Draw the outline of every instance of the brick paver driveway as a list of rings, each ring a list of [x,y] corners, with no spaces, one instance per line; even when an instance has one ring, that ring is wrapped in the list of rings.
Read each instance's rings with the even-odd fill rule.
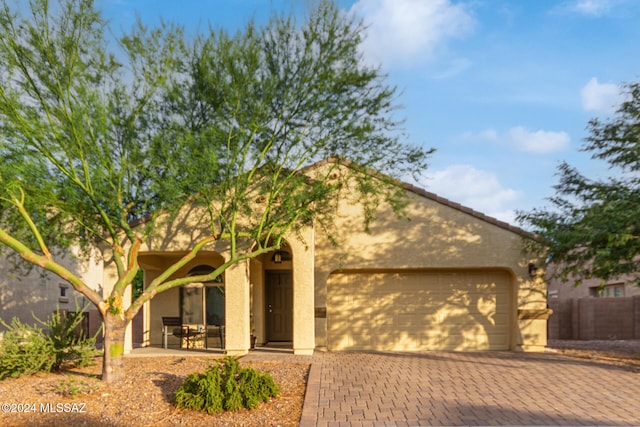
[[[423,353],[372,353],[366,352],[348,353],[316,352],[313,358],[301,426],[450,425],[640,425],[640,375],[614,366],[568,358],[557,354],[496,352],[470,353],[429,352]]]

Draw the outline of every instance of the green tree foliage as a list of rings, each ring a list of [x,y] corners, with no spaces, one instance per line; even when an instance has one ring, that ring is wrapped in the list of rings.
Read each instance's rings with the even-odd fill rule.
[[[279,248],[285,239],[312,222],[330,232],[335,201],[348,182],[354,184],[364,207],[364,225],[374,219],[377,205],[386,201],[399,211],[403,205],[402,195],[391,179],[421,172],[430,151],[402,143],[401,124],[395,119],[396,91],[378,70],[365,65],[358,52],[363,28],[325,0],[300,24],[287,16],[275,17],[261,29],[251,23],[233,36],[220,29],[187,40],[181,28],[167,23],[151,30],[139,23],[116,43],[92,0],[30,0],[28,8],[20,1],[0,0],[0,205],[0,242],[31,264],[57,274],[96,305],[105,323],[105,380],[114,381],[123,377],[122,351],[125,328],[145,302],[158,293],[187,283],[212,280],[233,264]],[[184,251],[189,252],[159,275],[128,305],[124,295],[139,273],[138,254],[142,245],[148,250],[163,250],[152,241],[163,213],[174,213],[187,202],[206,209],[209,233]],[[110,295],[102,295],[61,263],[51,248],[66,248],[71,244],[85,249],[100,248],[106,261],[117,267],[117,280]],[[228,248],[228,261],[209,275],[175,279],[171,277],[201,250],[222,241]],[[331,157],[333,167],[311,168],[316,162]],[[348,160],[352,162],[348,168],[339,168]]]
[[[614,117],[604,121],[596,119],[589,121],[589,133],[582,150],[591,153],[593,159],[606,161],[612,175],[605,179],[593,179],[583,175],[575,168],[564,162],[559,167],[560,182],[555,186],[556,196],[551,199],[552,207],[548,209],[538,209],[520,215],[520,219],[531,226],[534,232],[540,236],[542,245],[539,249],[546,251],[547,261],[555,264],[556,274],[562,279],[575,281],[578,285],[583,279],[596,278],[606,281],[621,275],[638,272],[640,268],[640,145],[640,82],[624,85],[625,101],[620,105]],[[640,276],[636,276],[636,283],[640,284]]]

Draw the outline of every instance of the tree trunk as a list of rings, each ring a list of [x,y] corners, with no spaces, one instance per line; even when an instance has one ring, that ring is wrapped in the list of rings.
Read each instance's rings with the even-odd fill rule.
[[[115,383],[121,381],[125,378],[124,355],[124,345],[126,329],[128,322],[119,315],[115,315],[107,312],[104,317],[104,354],[103,361],[102,380],[107,383]]]

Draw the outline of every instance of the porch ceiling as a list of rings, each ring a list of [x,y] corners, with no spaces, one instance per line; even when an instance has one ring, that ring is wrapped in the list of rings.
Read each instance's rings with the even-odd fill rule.
[[[155,271],[164,270],[167,266],[173,264],[189,252],[185,251],[173,251],[171,252],[144,252],[139,254],[138,259],[139,264],[142,269],[150,271]],[[201,251],[190,264],[197,263],[212,263],[220,264],[224,262],[223,258],[219,253],[211,251]]]

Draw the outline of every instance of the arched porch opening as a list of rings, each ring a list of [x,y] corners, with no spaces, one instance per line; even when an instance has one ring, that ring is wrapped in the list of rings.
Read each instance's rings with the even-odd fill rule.
[[[142,346],[164,347],[177,349],[193,346],[224,349],[225,301],[225,273],[215,279],[204,283],[199,282],[167,290],[157,295],[143,307],[143,339]],[[184,252],[148,252],[139,254],[139,263],[144,272],[144,289],[148,287],[151,282],[185,254]],[[194,260],[176,272],[169,280],[182,277],[209,274],[225,261],[219,253],[211,251],[201,251]],[[163,318],[172,318],[175,324],[167,328],[163,323]]]

